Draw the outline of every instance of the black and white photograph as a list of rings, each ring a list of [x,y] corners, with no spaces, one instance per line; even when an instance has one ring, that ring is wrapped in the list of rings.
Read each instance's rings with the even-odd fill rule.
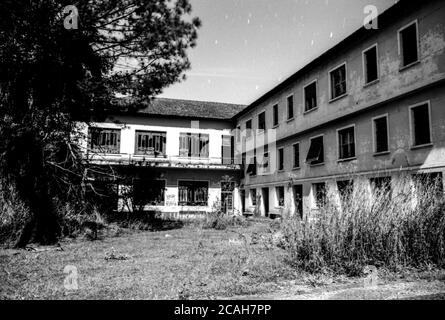
[[[0,300],[167,300],[168,307],[159,307],[165,318],[227,318],[233,316],[266,318],[277,315],[277,303],[310,300],[445,300],[445,0],[0,0]]]

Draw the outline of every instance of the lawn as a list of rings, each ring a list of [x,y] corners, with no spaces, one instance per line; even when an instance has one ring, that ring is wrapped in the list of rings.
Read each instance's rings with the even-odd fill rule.
[[[445,274],[442,270],[423,273],[409,272],[402,274],[381,274],[379,288],[363,288],[363,278],[332,277],[325,275],[312,275],[299,273],[284,262],[287,253],[276,245],[275,234],[277,223],[269,220],[253,220],[248,227],[231,227],[225,230],[204,229],[189,223],[178,229],[154,232],[126,230],[115,236],[107,236],[100,240],[90,241],[85,239],[63,240],[60,247],[40,248],[36,251],[5,249],[0,249],[0,299],[219,299],[231,298],[286,299],[326,299],[333,298],[364,299],[409,298],[421,296],[431,296],[445,298]],[[64,285],[66,266],[76,266],[78,277],[78,289],[68,290]]]

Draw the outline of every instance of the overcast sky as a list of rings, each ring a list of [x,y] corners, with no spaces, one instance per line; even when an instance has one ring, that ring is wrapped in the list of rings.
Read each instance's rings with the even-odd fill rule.
[[[187,73],[187,79],[164,90],[162,97],[247,104],[253,101],[361,26],[366,16],[364,9],[367,4],[375,5],[381,13],[397,1],[393,0],[191,0],[194,15],[201,18],[203,25],[199,31],[198,46],[188,52],[193,67]]]

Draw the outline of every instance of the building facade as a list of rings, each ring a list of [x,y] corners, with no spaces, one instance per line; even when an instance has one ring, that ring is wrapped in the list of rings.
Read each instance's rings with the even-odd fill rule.
[[[318,208],[323,198],[328,194],[340,197],[346,190],[361,184],[368,188],[396,188],[400,176],[422,174],[432,177],[443,185],[445,170],[445,2],[437,0],[417,2],[400,1],[379,16],[377,30],[363,27],[320,56],[248,106],[243,106],[174,100],[157,99],[156,103],[135,115],[119,115],[85,129],[89,136],[87,148],[94,151],[91,156],[95,163],[125,168],[133,167],[133,175],[141,195],[148,202],[145,208],[177,215],[208,212],[217,205],[235,213],[263,216],[295,215],[305,217]],[[156,168],[160,175],[155,182],[137,178],[145,167]],[[119,186],[120,193],[126,186]]]

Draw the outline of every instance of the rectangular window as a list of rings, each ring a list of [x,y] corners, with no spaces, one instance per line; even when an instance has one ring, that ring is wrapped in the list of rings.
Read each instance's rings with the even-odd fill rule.
[[[227,135],[223,135],[222,138],[222,145],[221,149],[222,157],[222,164],[233,164],[234,162],[234,141],[233,136]]]
[[[301,144],[297,143],[293,145],[293,167],[295,168],[299,168],[300,166],[300,145]]]
[[[261,165],[263,173],[265,173],[269,172],[269,154],[270,156],[268,149],[268,145],[266,145],[264,146],[263,159]]]
[[[256,189],[250,189],[250,193],[251,201],[252,205],[255,206],[257,205],[257,200]]]
[[[275,104],[273,107],[273,125],[276,126],[279,124],[279,111],[278,107],[279,108],[278,104]]]
[[[431,173],[418,173],[413,175],[413,179],[415,187],[417,192],[420,196],[425,195],[428,196],[424,197],[427,202],[431,200],[429,196],[444,196],[444,191],[443,176],[441,172],[433,172]]]
[[[374,135],[374,144],[375,142],[374,151],[376,153],[380,153],[389,151],[389,145],[388,138],[389,140],[388,127],[388,117],[387,115],[376,118],[373,119]]]
[[[232,211],[233,209],[233,195],[235,187],[235,182],[231,181],[222,181],[221,184],[221,209],[225,212]]]
[[[310,146],[306,160],[307,163],[311,165],[321,164],[324,163],[324,151],[323,140],[323,136],[318,136],[320,137],[312,138],[310,141]]]
[[[276,187],[276,193],[277,203],[278,207],[284,207],[285,199],[284,192],[284,188],[283,186],[280,186]]]
[[[375,178],[371,178],[370,180],[372,189],[373,190],[374,194],[386,196],[390,196],[391,192],[391,177],[379,177]]]
[[[294,98],[292,94],[291,96],[287,97],[287,119],[290,120],[294,118]]]
[[[204,181],[178,181],[179,201],[179,205],[184,206],[208,206],[208,182]]]
[[[266,122],[265,111],[261,113],[258,116],[258,129],[261,130],[266,130]]]
[[[284,148],[280,148],[279,150],[278,148],[278,170],[280,171],[284,170]]]
[[[339,193],[340,199],[342,202],[342,204],[344,204],[348,203],[352,196],[354,185],[353,180],[346,180],[342,181],[337,181],[337,186]]]
[[[89,127],[89,139],[90,145],[89,149],[94,152],[103,153],[107,153],[120,154],[120,141],[121,129],[113,129],[97,128]]]
[[[304,88],[304,94],[305,112],[309,111],[313,109],[317,108],[317,82],[315,81],[305,87]]]
[[[134,205],[142,207],[147,205],[162,206],[164,205],[165,191],[165,180],[143,180],[135,179],[133,182],[133,203]]]
[[[182,157],[205,158],[209,157],[209,134],[187,133],[180,133],[180,146],[179,155]]]
[[[417,146],[429,144],[432,142],[431,137],[430,116],[429,103],[426,103],[412,107],[410,107],[411,127],[412,132],[411,133],[413,146]]]
[[[378,57],[377,44],[369,49],[365,50],[363,54],[364,74],[365,80],[365,84],[367,84],[377,80],[378,78]]]
[[[340,160],[354,158],[355,156],[355,127],[354,126],[347,128],[339,130],[338,131],[338,136],[339,158]]]
[[[293,191],[294,201],[296,212],[299,216],[301,218],[303,218],[303,186],[301,185],[294,185],[293,187]]]
[[[330,78],[331,100],[335,99],[342,96],[346,94],[347,90],[346,71],[346,64],[343,64],[343,65],[330,72]]]
[[[246,138],[250,138],[252,135],[252,120],[248,120],[247,122],[246,120]]]
[[[399,45],[402,62],[402,67],[405,67],[413,63],[418,61],[418,37],[417,22],[413,22],[413,23],[399,31]]]
[[[250,160],[247,169],[247,174],[254,176],[257,174],[257,163],[256,152],[256,148],[254,151],[254,156],[250,158]]]
[[[137,131],[136,131],[135,154],[141,155],[158,156],[164,156],[166,148],[166,132]]]
[[[318,207],[316,208],[322,208],[326,203],[326,185],[323,181],[323,183],[317,183],[313,184],[313,192],[316,206]]]

